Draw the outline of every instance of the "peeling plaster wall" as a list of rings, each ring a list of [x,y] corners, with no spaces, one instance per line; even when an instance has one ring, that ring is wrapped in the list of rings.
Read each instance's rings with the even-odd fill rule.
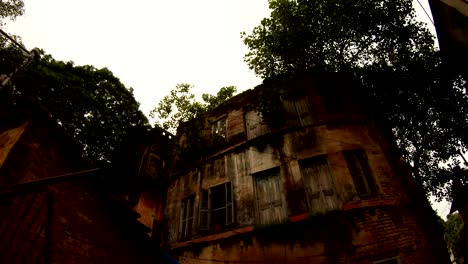
[[[254,263],[367,263],[397,256],[401,263],[446,263],[444,248],[439,252],[433,252],[429,242],[428,230],[417,224],[425,220],[424,213],[420,214],[409,208],[420,207],[411,195],[407,176],[400,175],[401,170],[394,166],[398,157],[387,155],[382,146],[390,146],[385,137],[376,137],[380,133],[363,113],[352,107],[341,113],[327,112],[325,103],[313,90],[307,90],[308,102],[315,121],[310,125],[284,127],[265,142],[255,143],[256,137],[267,132],[257,121],[251,122],[256,116],[249,110],[226,110],[228,143],[231,134],[246,135],[243,141],[229,144],[193,167],[191,171],[173,178],[169,187],[166,214],[169,225],[169,241],[182,263],[214,263],[220,261]],[[260,238],[252,231],[258,225],[255,174],[273,168],[280,168],[280,181],[283,188],[283,205],[286,209],[288,222],[302,221],[317,213],[331,210],[325,205],[321,208],[309,208],[305,188],[304,176],[301,172],[301,160],[326,155],[333,180],[333,188],[339,201],[337,209],[350,213],[354,225],[349,246],[333,251],[334,245],[341,239],[328,239],[321,233],[318,241],[313,232],[308,232],[310,236],[289,240],[277,240],[267,245],[260,243]],[[200,190],[221,184],[229,180],[233,187],[235,222],[223,233],[205,234],[197,231]],[[356,149],[364,150],[373,177],[377,186],[377,192],[365,198],[359,197],[343,152]],[[195,193],[195,218],[193,222],[194,233],[190,239],[180,240],[179,233],[181,199]],[[199,177],[196,182],[189,180],[194,170]],[[333,227],[324,228],[323,233],[333,232]],[[345,107],[353,104],[346,101]],[[270,130],[265,136],[273,135]]]

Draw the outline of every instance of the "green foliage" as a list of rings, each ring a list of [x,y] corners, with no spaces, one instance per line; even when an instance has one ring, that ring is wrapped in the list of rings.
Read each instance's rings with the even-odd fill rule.
[[[463,221],[461,217],[457,212],[453,214],[449,215],[447,220],[445,223],[445,239],[448,246],[454,255],[456,261],[459,263],[459,259],[463,257],[463,253],[461,243],[461,235],[464,225]]]
[[[196,101],[195,96],[191,91],[193,87],[191,84],[181,84],[177,84],[175,88],[171,90],[170,94],[165,96],[151,112],[152,117],[157,116],[158,120],[156,125],[174,133],[176,132],[178,126],[182,123],[187,122],[201,116],[208,111],[215,108],[225,101],[233,96],[236,92],[235,86],[223,87],[218,91],[216,95],[204,94],[202,96],[203,102]],[[193,129],[200,129],[198,127]]]
[[[262,20],[260,25],[254,28],[251,35],[243,34],[244,43],[248,46],[250,52],[246,54],[245,59],[249,66],[260,76],[266,78],[283,74],[296,74],[301,71],[316,70],[320,71],[333,70],[346,70],[353,67],[369,65],[381,61],[391,61],[399,52],[413,49],[415,45],[424,45],[426,49],[431,49],[433,38],[421,24],[415,21],[415,16],[411,0],[400,0],[396,1],[388,0],[381,1],[363,0],[356,1],[348,0],[320,0],[316,1],[300,0],[269,0],[269,6],[272,11],[270,17]]]
[[[175,132],[179,123],[191,120],[205,111],[203,105],[195,100],[195,95],[189,91],[194,87],[189,84],[177,84],[175,88],[159,102],[157,107],[151,111],[150,115],[153,117],[157,114],[158,120],[156,125],[165,129],[175,134]]]
[[[4,24],[2,20],[6,19],[10,19],[14,20],[17,17],[23,15],[24,11],[24,4],[23,0],[3,0],[1,1],[0,2],[0,26]]]
[[[233,96],[236,92],[236,87],[232,86],[227,86],[229,87],[223,87],[218,91],[216,95],[204,94],[202,94],[202,98],[205,103],[207,110],[210,110],[215,108]]]
[[[41,59],[35,61],[17,77],[13,80],[15,84],[15,94],[32,98],[47,109],[68,134],[72,136],[84,146],[84,156],[93,161],[108,161],[111,153],[119,145],[129,129],[137,126],[149,128],[147,119],[139,109],[139,105],[134,98],[132,89],[127,89],[107,68],[97,69],[90,65],[76,66],[71,62],[66,62],[54,60],[51,55],[43,55]],[[10,74],[24,59],[19,52],[5,44],[0,50],[2,57],[0,65],[0,73]]]
[[[434,46],[434,38],[422,23],[416,21],[411,0],[386,0],[382,1],[364,0],[353,1],[349,0],[269,0],[271,15],[263,20],[249,35],[243,33],[243,40],[249,49],[245,59],[249,66],[259,76],[268,79],[283,79],[292,78],[307,72],[350,72],[358,78],[367,92],[368,111],[384,116],[393,131],[402,154],[409,164],[413,165],[413,176],[426,192],[431,192],[440,198],[450,196],[452,179],[466,174],[455,173],[460,170],[458,158],[459,152],[467,152],[468,138],[465,132],[468,128],[468,97],[463,87],[466,83],[455,76],[443,75],[443,67],[439,53]],[[438,165],[442,163],[451,164],[444,167]],[[461,182],[468,183],[465,176]],[[267,105],[270,110],[275,108]]]
[[[183,126],[183,143],[178,145],[174,150],[177,154],[180,163],[189,163],[193,162],[201,155],[209,151],[216,142],[203,137],[206,130],[205,123],[205,114],[209,111],[219,106],[234,95],[236,91],[235,86],[223,87],[218,91],[216,95],[202,94],[203,103],[196,101],[195,96],[190,90],[194,87],[189,84],[177,84],[175,88],[171,91],[169,95],[165,96],[151,112],[150,116],[158,118],[156,126],[167,130],[175,134],[180,126]]]

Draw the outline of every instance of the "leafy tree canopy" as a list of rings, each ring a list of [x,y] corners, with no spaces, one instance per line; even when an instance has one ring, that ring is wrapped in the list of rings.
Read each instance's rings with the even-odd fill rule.
[[[23,15],[24,11],[24,4],[23,0],[4,0],[0,1],[0,26],[4,24],[2,20],[6,19],[6,18],[14,20],[17,17]]]
[[[204,94],[202,96],[203,102],[199,102],[195,99],[195,95],[191,91],[193,85],[182,83],[177,85],[174,89],[170,91],[170,94],[165,96],[151,112],[150,116],[158,118],[156,125],[165,129],[173,133],[175,133],[180,123],[186,122],[200,116],[202,114],[216,107],[233,96],[236,92],[236,88],[233,86],[223,87],[218,91],[216,95]]]
[[[14,94],[31,97],[50,112],[55,119],[61,124],[67,133],[84,145],[84,156],[93,161],[108,161],[112,152],[122,141],[129,128],[137,126],[149,128],[147,119],[139,109],[139,105],[133,95],[133,88],[127,89],[107,68],[99,69],[89,65],[81,66],[76,66],[71,62],[56,61],[51,55],[44,55],[35,61],[14,78]],[[2,41],[0,51],[0,73],[9,74],[22,64],[24,57],[18,50]]]
[[[454,213],[450,215],[445,223],[445,239],[449,248],[454,255],[457,264],[462,262],[458,261],[463,257],[462,244],[461,236],[464,225],[462,218],[459,213]]]
[[[459,178],[466,184],[468,180],[464,171],[458,160],[459,155],[467,151],[468,139],[464,131],[468,131],[468,97],[463,87],[465,81],[458,78],[448,79],[442,75],[442,65],[439,53],[434,46],[434,39],[422,22],[417,22],[411,0],[384,0],[380,1],[368,0],[269,0],[271,15],[254,28],[251,34],[242,33],[243,40],[249,49],[245,59],[251,69],[262,78],[290,78],[308,71],[322,72],[331,71],[352,72],[361,82],[369,96],[370,111],[382,113],[392,128],[403,156],[413,168],[413,174],[417,182],[427,191],[442,197],[447,197],[451,192],[452,179]]]

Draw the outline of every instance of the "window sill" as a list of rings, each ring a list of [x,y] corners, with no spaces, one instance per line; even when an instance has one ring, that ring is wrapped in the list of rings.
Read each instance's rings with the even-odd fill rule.
[[[228,231],[220,233],[208,235],[198,238],[186,241],[171,244],[171,249],[176,249],[186,247],[191,245],[196,244],[215,241],[221,240],[235,236],[250,233],[254,231],[255,227],[253,224],[249,226],[243,227]],[[311,215],[308,213],[298,214],[300,215],[288,216],[288,222],[299,222],[307,219]]]
[[[244,234],[251,232],[255,229],[253,225],[252,226],[248,226],[228,231],[221,233],[209,235],[183,242],[171,244],[172,249],[175,249],[185,247],[190,245],[195,244],[220,240],[235,236],[237,235]]]
[[[184,247],[189,246],[193,244],[215,241],[224,239],[238,235],[249,233],[254,231],[255,227],[256,226],[252,225],[220,233],[208,235],[198,238],[182,242],[176,243],[171,244],[172,249],[175,249]],[[305,220],[310,216],[307,212],[302,214],[296,215],[288,217],[288,222],[297,222]]]

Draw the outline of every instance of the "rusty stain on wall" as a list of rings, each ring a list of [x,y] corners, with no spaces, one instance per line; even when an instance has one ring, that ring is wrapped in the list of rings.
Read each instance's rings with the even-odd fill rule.
[[[212,263],[221,261],[251,263],[371,263],[386,259],[393,259],[399,263],[448,263],[443,248],[437,253],[428,241],[433,238],[417,221],[424,221],[423,210],[417,213],[408,208],[416,206],[420,201],[415,199],[401,187],[408,178],[395,172],[399,170],[388,159],[399,159],[388,155],[388,137],[374,137],[382,134],[382,128],[376,126],[349,92],[349,82],[341,75],[331,76],[309,76],[300,81],[291,82],[280,99],[286,118],[281,126],[272,130],[259,113],[241,105],[256,104],[251,96],[239,95],[215,111],[207,119],[218,120],[220,116],[226,117],[227,141],[234,135],[247,135],[241,141],[225,144],[209,156],[200,155],[192,170],[200,170],[199,182],[188,181],[191,172],[170,179],[165,213],[168,221],[168,241],[182,263]],[[195,196],[192,234],[180,236],[180,223],[188,216],[181,208],[181,200],[190,195]],[[345,215],[344,229],[337,229],[341,224],[335,226],[313,221],[338,211]],[[333,98],[324,99],[323,89],[346,92],[333,94],[338,102],[345,102],[338,107],[333,104]],[[214,221],[218,227],[204,231],[198,227],[209,224]],[[233,200],[233,212],[234,222],[230,223],[229,199]],[[233,193],[220,191],[222,186],[230,186]],[[263,227],[270,232],[258,233]],[[294,91],[290,96],[286,95],[289,90]],[[203,137],[209,137],[210,133],[204,133]],[[268,87],[259,87],[255,89],[268,89]],[[211,199],[204,201],[207,194]],[[191,171],[189,165],[184,171]],[[306,222],[315,226],[307,227]]]

